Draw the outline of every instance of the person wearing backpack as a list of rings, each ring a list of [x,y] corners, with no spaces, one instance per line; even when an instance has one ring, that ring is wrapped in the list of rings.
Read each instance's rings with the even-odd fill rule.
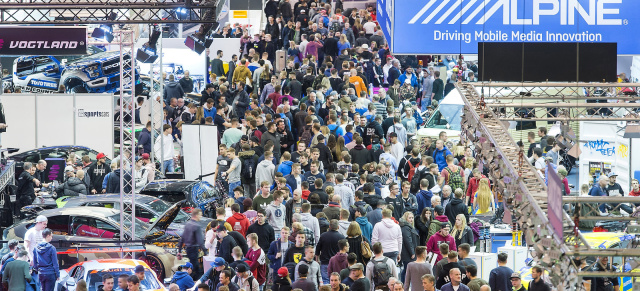
[[[259,291],[259,285],[258,281],[254,278],[252,274],[247,268],[244,264],[240,264],[235,268],[236,274],[231,281],[237,285],[241,289],[247,291]]]
[[[463,168],[454,164],[454,156],[450,154],[451,155],[447,155],[446,160],[447,166],[443,169],[442,169],[438,183],[440,185],[449,185],[454,193],[455,193],[458,188],[462,189],[463,193],[464,193],[466,182],[464,176]]]
[[[250,144],[242,144],[242,151],[238,153],[238,157],[241,163],[241,180],[245,195],[249,195],[249,197],[256,193],[256,179],[255,179],[258,162],[258,156],[256,155],[254,150],[251,150]]]
[[[404,168],[403,172],[407,175],[406,177],[406,181],[412,182],[414,177],[414,176],[419,179],[420,175],[415,173],[419,173],[418,169],[421,164],[421,160],[419,156],[419,148],[416,147],[411,150],[411,155],[409,159],[407,159],[405,165],[404,163]]]
[[[444,141],[440,139],[439,138],[436,142],[436,148],[433,153],[434,162],[438,165],[439,171],[442,171],[448,165],[446,161],[446,157],[449,155],[452,155],[451,151],[444,145]]]
[[[372,250],[375,256],[367,263],[366,270],[366,277],[371,283],[371,291],[377,290],[390,291],[387,283],[391,277],[399,278],[398,277],[395,261],[385,256],[383,252],[383,248],[381,242],[377,242],[373,244]]]

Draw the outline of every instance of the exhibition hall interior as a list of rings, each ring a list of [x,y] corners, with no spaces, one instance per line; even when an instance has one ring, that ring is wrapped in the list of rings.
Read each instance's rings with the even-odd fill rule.
[[[0,0],[0,232],[0,290],[55,291],[536,291],[640,291],[640,41],[634,37],[640,1],[626,0],[77,0],[26,1]]]

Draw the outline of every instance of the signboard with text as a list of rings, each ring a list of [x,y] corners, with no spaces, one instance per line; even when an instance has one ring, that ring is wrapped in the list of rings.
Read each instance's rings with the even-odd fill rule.
[[[477,42],[601,42],[618,43],[618,54],[640,54],[640,39],[633,37],[640,28],[640,20],[635,14],[640,8],[640,1],[633,0],[464,0],[377,0],[378,21],[390,45],[392,52],[396,54],[477,54]]]
[[[48,26],[44,27],[26,26],[7,26],[0,29],[0,55],[13,55],[17,56],[28,55],[82,55],[87,54],[87,31],[86,27],[64,27]]]

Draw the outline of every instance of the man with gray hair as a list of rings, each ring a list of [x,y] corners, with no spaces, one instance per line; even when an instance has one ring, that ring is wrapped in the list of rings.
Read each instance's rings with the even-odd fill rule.
[[[4,271],[2,277],[2,282],[8,284],[8,290],[22,291],[26,290],[26,283],[32,280],[30,273],[28,259],[28,254],[26,250],[22,250],[17,253],[17,259],[8,263],[5,268],[3,265]]]
[[[35,166],[36,168],[36,170],[34,174],[34,177],[40,181],[45,181],[46,176],[45,175],[45,171],[47,167],[47,162],[44,160],[39,160]],[[43,182],[42,187],[48,187],[49,185],[49,183],[44,183]]]

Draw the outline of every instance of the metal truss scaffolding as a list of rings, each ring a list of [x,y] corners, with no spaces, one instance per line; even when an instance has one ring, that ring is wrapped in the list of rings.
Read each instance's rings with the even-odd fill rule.
[[[120,232],[121,240],[130,240],[135,239],[135,167],[136,146],[134,133],[136,97],[135,92],[135,70],[134,45],[135,41],[133,31],[129,30],[122,30],[117,33],[118,41],[120,49],[120,102],[120,163],[122,171],[120,177],[120,201],[121,209],[120,216],[121,230]],[[125,165],[131,165],[127,169]],[[128,178],[126,173],[130,173]]]
[[[33,24],[50,24],[54,23],[60,25],[83,24],[119,24],[174,23],[216,23],[215,17],[205,17],[205,12],[210,9],[215,9],[216,0],[205,0],[196,2],[192,0],[76,0],[45,0],[41,1],[25,0],[0,0],[0,23],[5,24],[14,24],[18,25]]]
[[[489,175],[496,192],[503,195],[505,206],[509,211],[513,222],[517,222],[524,233],[528,246],[533,249],[532,255],[537,265],[541,266],[548,271],[550,280],[558,290],[575,290],[581,283],[578,277],[619,277],[621,273],[586,271],[580,271],[573,261],[576,257],[601,256],[621,257],[623,262],[639,262],[635,258],[640,258],[640,249],[636,248],[614,250],[600,249],[596,246],[590,246],[576,226],[578,220],[626,221],[638,219],[619,217],[600,217],[596,206],[604,199],[609,203],[616,203],[638,202],[638,199],[627,197],[563,197],[563,201],[572,205],[576,211],[573,218],[563,210],[562,238],[556,234],[548,219],[548,195],[545,183],[513,140],[503,122],[505,112],[510,108],[521,107],[532,107],[530,103],[520,103],[522,99],[547,99],[540,107],[564,108],[560,106],[551,106],[550,101],[561,102],[566,99],[583,100],[619,98],[622,102],[605,104],[609,107],[632,108],[627,102],[636,102],[637,96],[621,94],[620,84],[572,84],[564,85],[536,83],[528,84],[477,84],[478,88],[469,83],[458,83],[455,88],[462,94],[465,105],[461,129],[461,139],[474,144],[477,160],[490,169]],[[640,273],[636,271],[625,271],[624,277],[640,277]],[[575,120],[595,120],[578,114]],[[596,108],[590,105],[582,107],[590,109]],[[635,87],[640,84],[624,84]],[[537,120],[534,118],[518,120]],[[603,121],[611,119],[599,118]],[[605,96],[605,92],[612,92]]]

